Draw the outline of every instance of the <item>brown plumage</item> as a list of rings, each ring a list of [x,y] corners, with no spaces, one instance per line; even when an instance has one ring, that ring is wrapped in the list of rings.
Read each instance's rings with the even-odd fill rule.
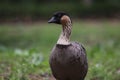
[[[67,14],[63,12],[58,12],[54,14],[52,18],[47,22],[52,23],[62,24],[62,32],[57,42],[52,51],[50,56],[50,60],[49,61],[53,76],[57,79],[55,80],[84,80],[85,77],[87,73],[88,69],[88,65],[87,61],[85,48],[80,44],[77,42],[70,42],[69,40],[71,32],[72,24],[71,20],[68,14]]]

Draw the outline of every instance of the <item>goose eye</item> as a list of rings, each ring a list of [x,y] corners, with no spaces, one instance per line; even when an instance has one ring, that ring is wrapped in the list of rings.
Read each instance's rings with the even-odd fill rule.
[[[53,15],[57,18],[60,16],[57,15]]]
[[[61,14],[59,14],[58,17],[61,17]]]

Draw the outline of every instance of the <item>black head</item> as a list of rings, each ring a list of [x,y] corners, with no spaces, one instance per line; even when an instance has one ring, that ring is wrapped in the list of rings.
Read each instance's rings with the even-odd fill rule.
[[[60,21],[62,17],[62,16],[66,15],[69,16],[67,13],[63,12],[57,12],[55,13],[54,13],[50,20],[49,19],[48,23],[52,23],[61,24],[61,21]]]

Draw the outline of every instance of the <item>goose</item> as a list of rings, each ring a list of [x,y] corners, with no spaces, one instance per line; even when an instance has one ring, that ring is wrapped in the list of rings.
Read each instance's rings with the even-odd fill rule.
[[[84,80],[86,76],[88,70],[88,66],[86,52],[85,48],[79,43],[77,42],[70,42],[70,38],[72,26],[72,22],[70,17],[67,13],[63,12],[55,12],[48,22],[49,23],[54,23],[62,25],[62,31],[59,38],[57,42],[53,48],[50,55],[49,62],[52,73],[56,80]]]

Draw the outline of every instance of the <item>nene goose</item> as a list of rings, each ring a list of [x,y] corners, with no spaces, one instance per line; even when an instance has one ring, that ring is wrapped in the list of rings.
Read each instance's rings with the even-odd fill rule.
[[[57,79],[55,80],[84,80],[85,77],[87,73],[88,69],[88,65],[87,61],[85,48],[80,44],[77,42],[70,42],[69,37],[70,39],[72,24],[72,22],[68,14],[64,12],[56,12],[51,18],[48,22],[48,23],[52,23],[61,24],[62,26],[62,32],[56,44],[52,50],[49,61],[53,76]]]

